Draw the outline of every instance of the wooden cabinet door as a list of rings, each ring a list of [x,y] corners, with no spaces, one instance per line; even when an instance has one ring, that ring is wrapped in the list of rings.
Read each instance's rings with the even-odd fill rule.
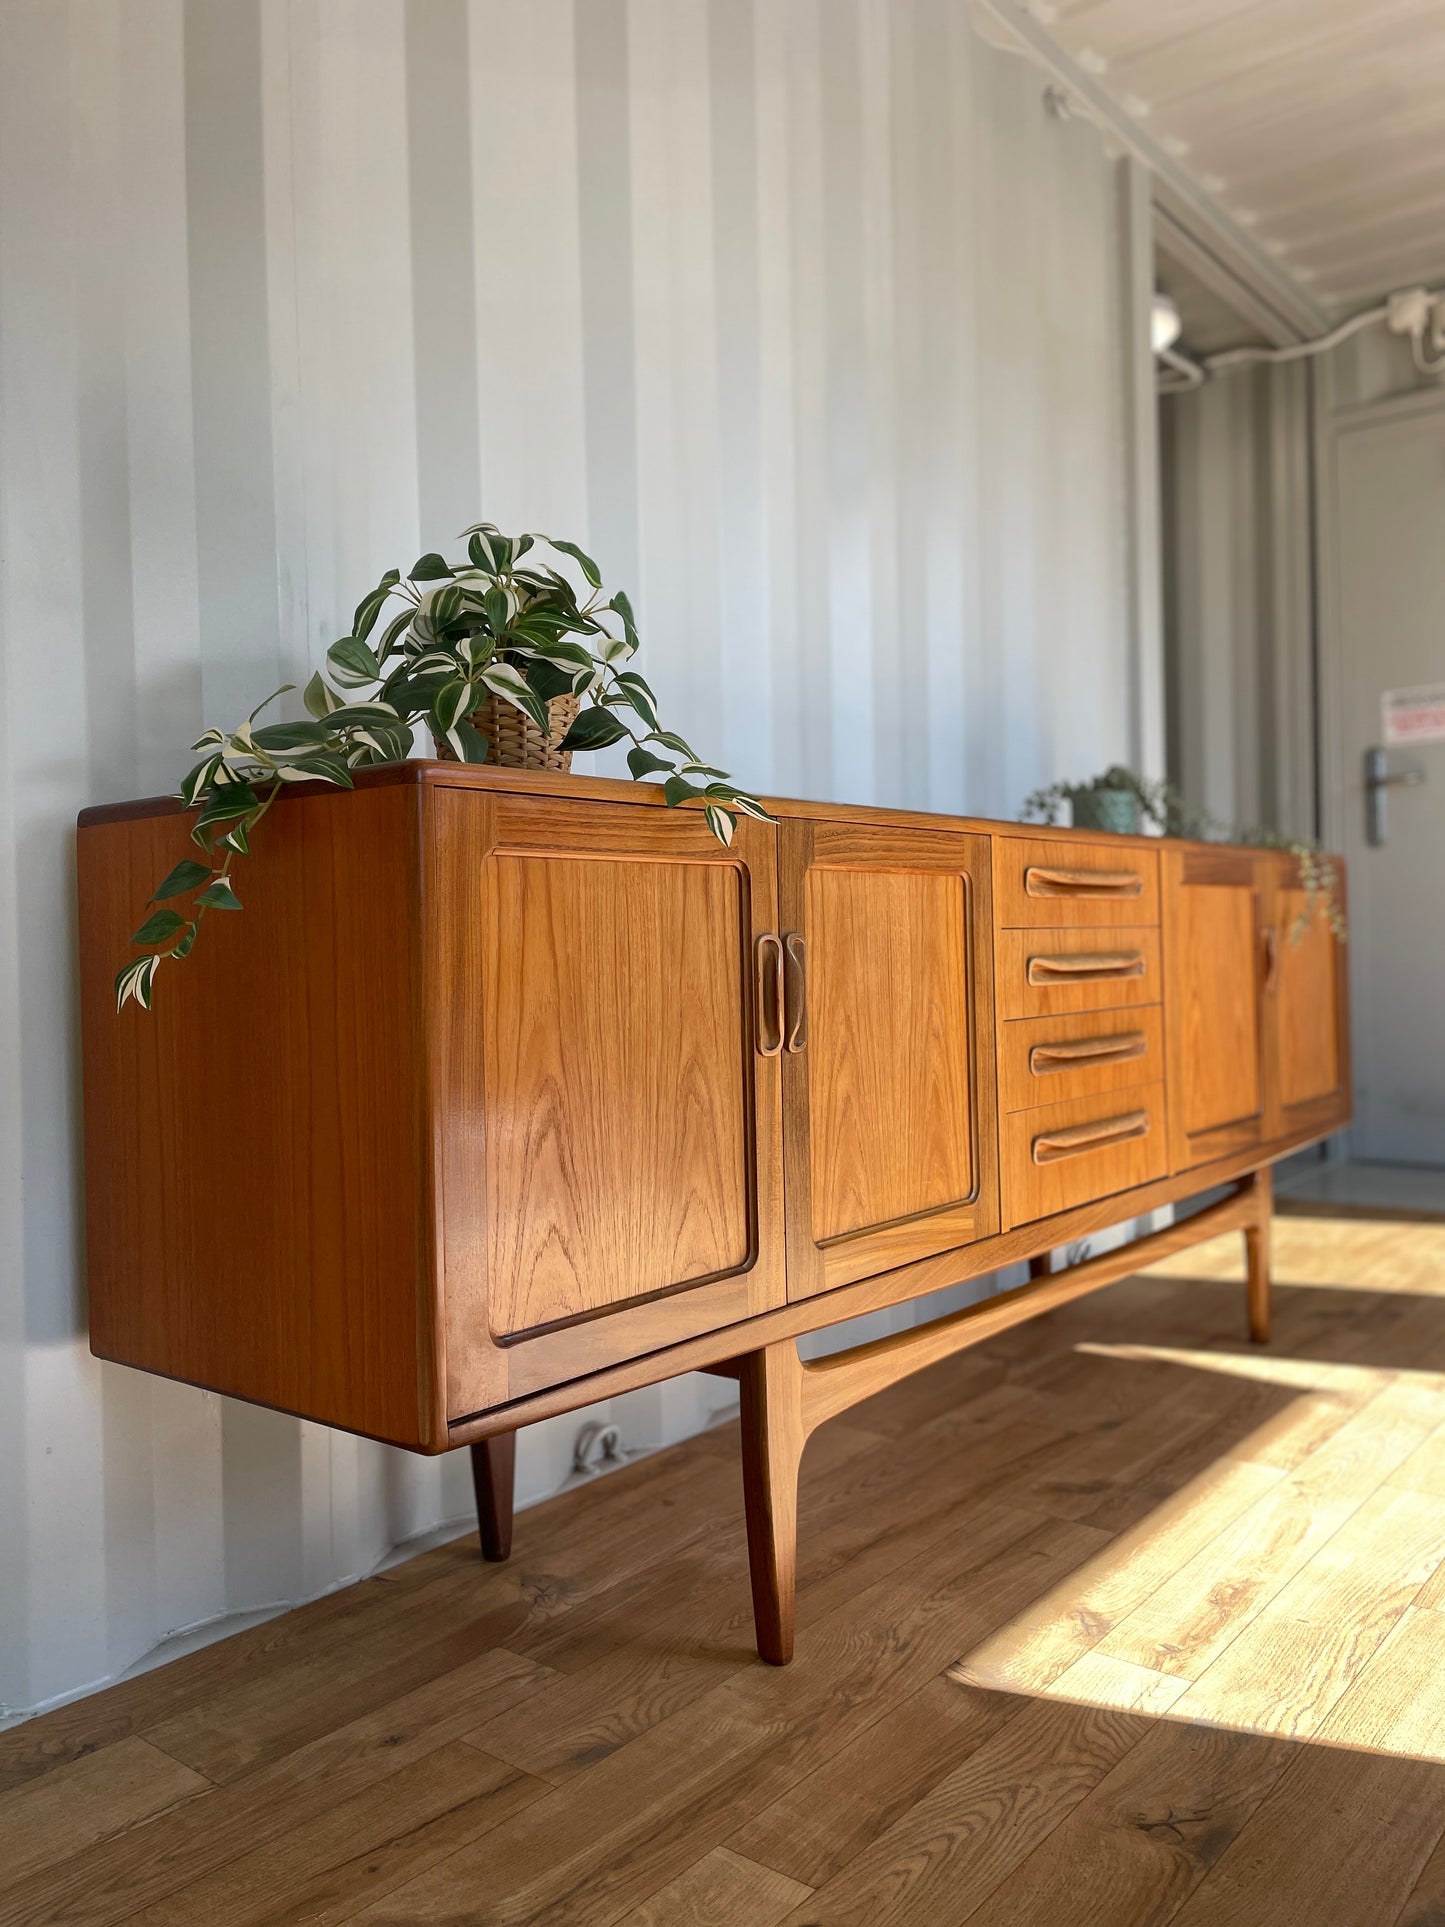
[[[989,841],[984,837],[821,818],[785,820],[781,826],[781,912],[788,971],[783,1048],[789,1296],[796,1299],[973,1242],[997,1229],[996,1114],[993,1061]]]
[[[1270,859],[1235,849],[1165,848],[1164,852],[1165,1013],[1172,1167],[1177,1172],[1264,1142],[1271,1136],[1261,1004]]]
[[[1345,946],[1336,938],[1326,917],[1312,908],[1294,856],[1281,855],[1270,860],[1271,891],[1267,903],[1264,1015],[1271,1135],[1283,1137],[1323,1132],[1346,1121],[1351,1107]]]
[[[449,1398],[452,1416],[785,1303],[779,1062],[759,1052],[754,1004],[759,957],[770,967],[776,947],[776,829],[744,821],[730,850],[713,839],[700,815],[649,806],[439,789],[432,927],[440,961],[432,992],[446,1007],[441,1063]]]

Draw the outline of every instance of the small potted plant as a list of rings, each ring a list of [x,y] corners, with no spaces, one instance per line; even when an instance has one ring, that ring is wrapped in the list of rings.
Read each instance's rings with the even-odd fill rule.
[[[1124,834],[1137,834],[1148,808],[1148,786],[1133,771],[1116,764],[1085,783],[1059,782],[1033,793],[1024,803],[1024,820],[1034,817],[1048,824],[1058,823],[1060,808],[1067,802],[1071,809],[1071,826]]]
[[[1024,802],[1019,820],[1056,824],[1064,802],[1070,804],[1072,826],[1128,834],[1138,833],[1146,822],[1162,836],[1226,842],[1285,851],[1296,858],[1307,908],[1290,930],[1291,941],[1298,941],[1316,914],[1323,916],[1335,936],[1343,942],[1348,930],[1340,902],[1334,863],[1316,844],[1255,827],[1232,824],[1186,802],[1181,793],[1167,782],[1146,779],[1124,766],[1114,765],[1085,783],[1061,781],[1032,793]]]
[[[270,697],[234,732],[210,728],[193,745],[200,758],[182,780],[179,799],[198,813],[191,835],[202,857],[183,861],[162,881],[132,942],[143,953],[124,964],[115,981],[117,1010],[130,1000],[149,1010],[158,967],[189,956],[206,913],[241,909],[232,881],[233,861],[250,854],[253,834],[287,783],[313,780],[352,788],[354,770],[406,759],[419,726],[428,730],[438,755],[468,763],[566,770],[575,750],[595,750],[628,740],[628,767],[635,780],[661,775],[668,806],[698,801],[715,836],[728,844],[739,814],[771,822],[761,804],[659,723],[653,690],[631,665],[639,646],[633,612],[625,593],[605,595],[596,563],[571,542],[534,535],[504,536],[490,523],[466,529],[467,561],[453,565],[436,552],[423,555],[406,575],[391,568],[357,606],[351,632],[327,650],[328,675],[314,674],[304,693],[305,718],[260,725],[257,718],[290,684]],[[579,570],[587,586],[581,597],[559,564],[565,559]]]

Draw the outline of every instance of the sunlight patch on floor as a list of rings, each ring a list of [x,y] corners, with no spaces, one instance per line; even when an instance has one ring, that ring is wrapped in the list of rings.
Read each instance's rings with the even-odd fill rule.
[[[1186,1370],[1276,1385],[1290,1395],[1285,1406],[1037,1603],[955,1664],[949,1677],[972,1686],[1129,1710],[1240,1730],[1445,1760],[1445,1373],[1365,1366],[1260,1352],[1244,1354],[1142,1345],[1089,1343],[1076,1349],[1112,1362],[1172,1363]]]

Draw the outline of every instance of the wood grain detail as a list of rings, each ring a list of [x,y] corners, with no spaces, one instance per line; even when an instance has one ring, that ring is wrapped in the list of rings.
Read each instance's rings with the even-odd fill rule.
[[[812,1234],[817,1243],[970,1198],[973,1182],[966,904],[963,878],[957,874],[813,867],[807,880],[806,921],[811,993],[809,1068]]]
[[[596,861],[556,854],[495,852],[483,881],[484,914],[489,1312],[493,1332],[507,1336],[744,1267],[750,1258],[746,1060],[743,879],[733,866],[626,860]]]

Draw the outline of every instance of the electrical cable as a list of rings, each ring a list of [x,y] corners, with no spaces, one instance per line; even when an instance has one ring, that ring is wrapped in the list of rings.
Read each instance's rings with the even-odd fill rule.
[[[1156,359],[1163,363],[1179,378],[1174,380],[1160,379],[1156,385],[1160,394],[1184,393],[1192,391],[1203,385],[1207,377],[1205,368],[1188,356],[1170,346],[1156,350]]]
[[[1331,350],[1369,326],[1383,322],[1396,334],[1409,339],[1413,364],[1422,375],[1445,375],[1445,351],[1431,357],[1424,348],[1424,318],[1445,303],[1445,290],[1404,290],[1345,320],[1319,338],[1282,347],[1245,346],[1194,359],[1172,348],[1159,351],[1157,358],[1167,369],[1156,385],[1160,394],[1184,393],[1197,388],[1212,375],[1243,366],[1291,363]]]

